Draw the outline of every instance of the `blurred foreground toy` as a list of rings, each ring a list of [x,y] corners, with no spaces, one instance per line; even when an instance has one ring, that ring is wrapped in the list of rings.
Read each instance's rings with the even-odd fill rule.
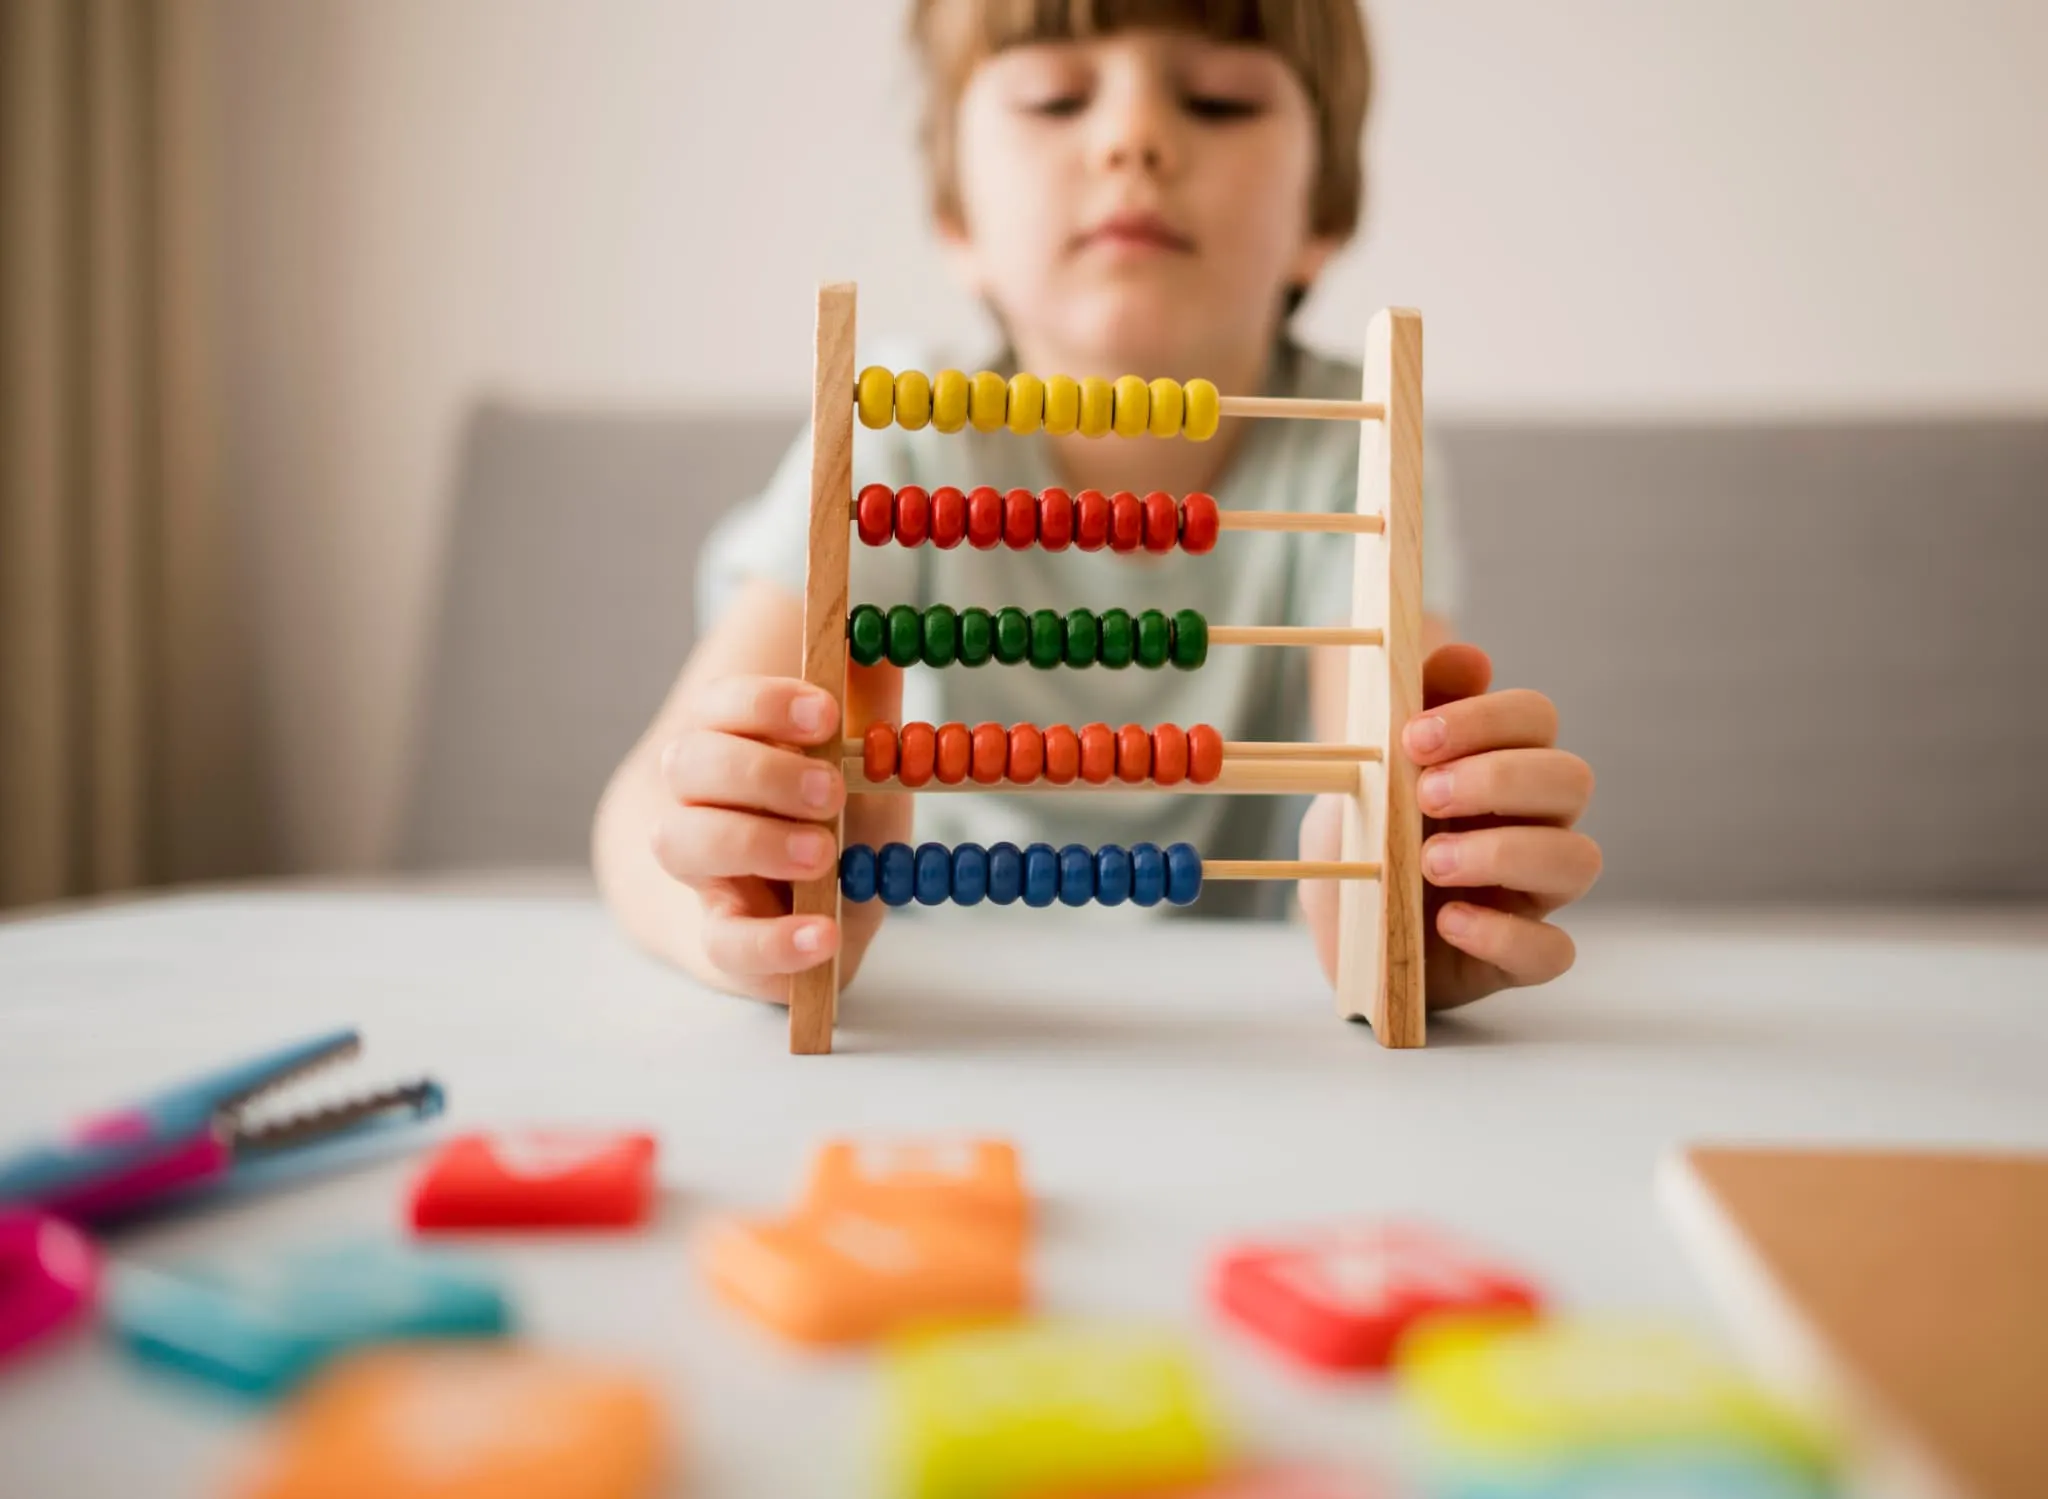
[[[352,1348],[391,1340],[500,1337],[512,1325],[509,1304],[497,1281],[478,1266],[391,1245],[360,1244],[301,1251],[231,1264],[167,1271],[125,1266],[114,1275],[108,1301],[108,1326],[122,1345],[139,1358],[244,1394],[265,1398],[284,1393],[330,1359]]]
[[[98,1257],[80,1231],[62,1220],[45,1214],[18,1210],[0,1212],[0,1363],[73,1323],[93,1300],[99,1276]]]
[[[411,1194],[411,1224],[421,1232],[503,1229],[625,1228],[647,1220],[654,1193],[655,1138],[647,1133],[564,1130],[535,1130],[462,1136],[446,1143],[423,1171]]]
[[[1422,1327],[1405,1344],[1397,1362],[1401,1381],[1433,1451],[1433,1494],[1444,1499],[1736,1499],[1818,1499],[1832,1493],[1833,1448],[1813,1418],[1769,1393],[1682,1331],[1602,1320],[1506,1325],[1476,1320]]]
[[[352,1356],[334,1365],[280,1413],[279,1423],[228,1489],[235,1499],[577,1499],[641,1499],[654,1493],[668,1464],[661,1406],[649,1385],[630,1372],[511,1346],[384,1350]]]
[[[1415,1226],[1369,1224],[1325,1229],[1233,1247],[1218,1258],[1210,1276],[1210,1299],[1225,1316],[1298,1363],[1325,1370],[1385,1369],[1401,1336],[1426,1319],[1451,1313],[1534,1314],[1541,1300],[1535,1287],[1516,1273],[1471,1253],[1441,1234]]]

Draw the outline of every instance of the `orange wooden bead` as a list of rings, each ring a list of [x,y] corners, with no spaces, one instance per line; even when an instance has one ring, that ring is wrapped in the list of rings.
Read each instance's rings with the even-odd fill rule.
[[[1053,725],[1043,730],[1044,768],[1046,777],[1051,783],[1064,785],[1073,782],[1079,773],[1081,749],[1079,737],[1070,725]]]
[[[1151,737],[1141,725],[1127,724],[1118,730],[1116,735],[1115,758],[1116,774],[1121,780],[1132,783],[1143,782],[1151,775],[1152,753]]]
[[[986,721],[972,730],[970,774],[977,783],[994,784],[1004,779],[1008,762],[1009,735],[1001,724]]]
[[[920,787],[930,781],[934,770],[936,750],[936,733],[932,725],[922,722],[911,722],[903,725],[898,735],[898,777],[905,787]]]
[[[1028,724],[1016,724],[1009,730],[1008,741],[1007,776],[1010,781],[1017,784],[1030,784],[1038,778],[1046,766],[1046,738],[1036,726]]]
[[[1081,778],[1092,784],[1105,784],[1114,776],[1116,760],[1116,735],[1106,724],[1092,723],[1079,730]]]
[[[1187,729],[1189,768],[1189,778],[1197,784],[1207,784],[1216,780],[1222,768],[1223,758],[1223,741],[1219,732],[1208,724],[1199,724]]]
[[[1187,777],[1189,769],[1189,742],[1187,733],[1176,724],[1159,724],[1152,732],[1152,778],[1156,785],[1169,786],[1177,784]]]
[[[863,768],[866,779],[871,782],[884,782],[895,774],[898,760],[898,739],[895,727],[887,723],[874,723],[867,728],[863,740]]]
[[[935,756],[935,776],[940,783],[950,785],[960,784],[967,778],[972,758],[972,741],[970,732],[964,723],[953,722],[939,726],[936,731]]]

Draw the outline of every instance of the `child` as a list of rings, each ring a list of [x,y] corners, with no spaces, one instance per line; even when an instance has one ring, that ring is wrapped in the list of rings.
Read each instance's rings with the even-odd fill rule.
[[[1288,336],[1289,315],[1357,225],[1363,192],[1360,146],[1371,71],[1354,0],[913,0],[911,33],[928,88],[923,140],[938,233],[955,272],[985,301],[1007,341],[996,372],[1210,379],[1224,392],[1356,398],[1360,371],[1303,350]],[[706,632],[652,726],[615,775],[595,820],[594,863],[607,898],[635,938],[712,986],[781,1002],[790,975],[839,953],[850,981],[883,916],[880,902],[846,906],[843,922],[789,915],[788,883],[834,867],[830,821],[845,802],[847,842],[909,841],[913,799],[923,836],[944,843],[1189,841],[1211,857],[1336,857],[1338,803],[1179,795],[848,797],[838,771],[794,751],[846,733],[828,696],[792,678],[799,665],[809,494],[807,441],[794,449],[761,498],[722,525],[702,564]],[[1399,747],[1422,767],[1431,1009],[1449,1008],[1508,985],[1548,982],[1573,962],[1571,940],[1543,918],[1585,892],[1598,873],[1598,847],[1572,828],[1591,792],[1587,765],[1555,747],[1556,711],[1535,691],[1487,692],[1491,665],[1479,649],[1447,643],[1457,573],[1441,484],[1430,476],[1425,503],[1425,713],[1405,726]],[[1195,609],[1230,624],[1340,623],[1348,617],[1352,544],[1329,537],[1239,532],[1203,556],[855,546],[854,602]],[[1228,507],[1347,510],[1355,505],[1358,437],[1349,423],[1229,421],[1210,442],[856,429],[856,484],[1217,493]],[[1227,739],[1339,737],[1345,664],[1334,651],[1218,649],[1200,671],[946,670],[855,669],[853,715],[928,721],[1214,723]],[[1303,884],[1299,897],[1326,970],[1335,966],[1335,891]],[[1198,907],[1205,914],[1250,914],[1279,887],[1213,886]],[[871,352],[877,363],[937,371],[939,362]]]

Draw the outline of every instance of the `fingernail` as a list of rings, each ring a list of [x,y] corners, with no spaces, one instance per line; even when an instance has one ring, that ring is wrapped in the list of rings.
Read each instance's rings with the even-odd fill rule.
[[[1440,716],[1432,716],[1411,722],[1405,731],[1405,740],[1410,750],[1416,753],[1428,753],[1440,749],[1447,742],[1448,730],[1446,723]]]
[[[793,939],[794,946],[800,952],[809,954],[822,952],[826,946],[827,934],[823,924],[811,923],[803,926],[798,929]]]
[[[1470,935],[1475,924],[1472,912],[1465,906],[1454,904],[1445,906],[1439,914],[1439,929],[1445,936],[1455,938]]]
[[[813,768],[802,775],[800,790],[803,801],[812,808],[823,809],[829,805],[832,793],[832,777],[830,772],[822,768]]]
[[[1423,850],[1424,871],[1434,876],[1445,876],[1455,872],[1459,863],[1457,840],[1439,837],[1431,840]]]
[[[1453,784],[1453,772],[1447,769],[1436,769],[1425,773],[1418,782],[1418,799],[1426,809],[1437,810],[1447,806],[1452,802]]]
[[[800,867],[809,868],[821,863],[830,852],[830,841],[823,833],[804,831],[790,835],[787,846],[790,859]]]
[[[790,718],[793,725],[800,733],[816,733],[823,729],[826,723],[829,709],[829,700],[816,693],[806,693],[795,699],[790,707]]]

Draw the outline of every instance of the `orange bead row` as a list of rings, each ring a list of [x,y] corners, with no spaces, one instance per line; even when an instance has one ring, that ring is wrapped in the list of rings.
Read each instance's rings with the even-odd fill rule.
[[[1064,725],[1051,726],[947,723],[939,726],[914,721],[900,726],[877,722],[863,736],[863,772],[870,783],[896,779],[911,789],[935,780],[942,784],[1030,784],[1042,778],[1053,784],[1127,782],[1171,786],[1185,780],[1199,785],[1215,781],[1223,766],[1223,740],[1218,730],[1204,723],[1186,729],[1166,723],[1149,730],[1133,723],[1115,729],[1097,722],[1078,729]]]

